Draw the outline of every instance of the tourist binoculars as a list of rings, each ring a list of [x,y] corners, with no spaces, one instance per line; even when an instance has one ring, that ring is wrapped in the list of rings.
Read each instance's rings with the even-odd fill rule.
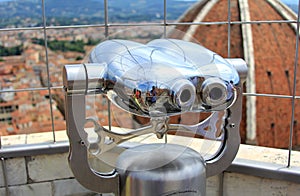
[[[244,60],[236,58],[224,58],[196,43],[173,39],[157,39],[144,44],[126,40],[113,39],[101,42],[90,52],[87,63],[65,65],[63,71],[63,80],[65,97],[67,132],[70,144],[69,159],[69,165],[77,181],[88,189],[100,193],[111,193],[115,195],[138,196],[197,195],[205,195],[206,178],[220,173],[228,167],[236,156],[240,143],[239,127],[242,114],[242,87],[247,75],[247,66]],[[105,96],[111,103],[132,115],[150,119],[150,124],[134,129],[126,129],[102,126],[97,119],[86,115],[86,97],[100,94]],[[184,145],[174,142],[170,143],[164,138],[171,137],[187,138],[175,133],[188,133],[198,137],[191,137],[194,140],[214,142],[218,144],[217,149],[207,157],[203,156],[201,152]],[[169,123],[169,119],[174,116],[179,116],[187,113],[209,113],[208,117],[193,125]],[[92,157],[100,158],[99,165],[108,165],[108,171],[98,171],[92,167],[89,161]],[[154,135],[158,142],[146,143],[130,142],[131,140],[146,135]],[[92,140],[85,126],[92,122],[94,138]],[[112,159],[109,165],[105,158]]]

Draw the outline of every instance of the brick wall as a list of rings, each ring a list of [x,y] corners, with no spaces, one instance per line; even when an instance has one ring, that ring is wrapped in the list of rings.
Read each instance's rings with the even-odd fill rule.
[[[256,84],[256,93],[286,95],[292,95],[293,81],[296,34],[292,24],[284,23],[274,23],[270,24],[266,23],[251,24],[253,39],[255,67],[255,81],[251,81]],[[254,141],[257,145],[281,148],[287,148],[289,144],[289,131],[291,122],[291,99],[284,99],[265,97],[257,97],[256,102],[256,141]],[[194,35],[188,35],[194,38],[204,46],[226,58],[228,55],[228,24],[219,24],[217,25],[199,25]],[[284,14],[286,10],[279,5],[276,0],[248,0],[251,21],[259,21],[288,20]],[[240,24],[230,24],[230,58],[244,58],[243,44],[241,26]],[[228,0],[219,0],[211,9],[203,19],[204,22],[228,21]],[[294,146],[300,146],[300,139],[299,135],[300,129],[299,124],[300,113],[298,101],[296,101],[293,142]],[[239,0],[231,0],[231,21],[240,21]],[[182,16],[180,22],[186,20],[191,21],[195,20],[196,16],[195,11],[201,12],[204,4],[199,4],[189,12]],[[247,142],[246,125],[246,100],[244,100],[243,118],[241,124],[241,138],[243,142]],[[168,35],[174,38],[181,38],[175,30]],[[179,25],[176,29],[180,31],[187,31],[187,24],[184,29]],[[300,89],[297,80],[297,93]],[[181,32],[181,37],[185,33]],[[296,20],[296,18],[291,19]]]

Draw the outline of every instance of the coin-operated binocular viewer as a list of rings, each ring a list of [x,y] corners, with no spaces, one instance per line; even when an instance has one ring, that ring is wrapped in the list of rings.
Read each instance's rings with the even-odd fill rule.
[[[89,62],[85,64],[65,65],[63,75],[65,92],[67,132],[70,141],[69,162],[72,171],[75,177],[82,185],[91,190],[100,193],[112,193],[117,196],[134,196],[205,195],[206,178],[220,173],[228,167],[236,156],[240,142],[239,127],[242,109],[242,86],[247,74],[247,65],[242,59],[224,59],[211,51],[197,44],[173,39],[157,39],[145,45],[130,41],[122,40],[112,40],[104,41],[94,48],[89,57]],[[150,118],[150,123],[146,126],[122,132],[102,126],[97,120],[86,116],[86,96],[96,94],[101,94],[105,96],[114,104],[131,114]],[[165,139],[160,142],[130,145],[130,139],[151,134],[155,135],[158,139],[169,137],[171,132],[193,133],[199,141],[207,140],[214,141],[219,144],[218,149],[207,157],[203,157],[201,152],[175,142],[170,143]],[[89,156],[99,157],[103,156],[114,148],[120,149],[111,164],[111,171],[103,172],[94,169],[89,162]],[[209,117],[194,125],[178,124],[169,124],[169,117],[176,115],[180,115],[187,112],[198,113],[209,112]],[[87,122],[94,123],[95,138],[91,139],[85,128]]]

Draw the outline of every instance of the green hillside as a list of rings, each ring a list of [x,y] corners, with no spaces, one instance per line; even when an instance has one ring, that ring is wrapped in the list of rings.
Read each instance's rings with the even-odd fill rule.
[[[45,10],[47,25],[64,25],[87,24],[100,24],[104,22],[104,7],[103,0],[55,0],[47,0],[45,3]],[[117,22],[130,22],[153,21],[160,21],[163,19],[164,11],[164,0],[108,0],[108,9],[109,21],[110,23]],[[12,26],[18,27],[31,26],[42,26],[42,5],[40,0],[24,0],[6,1],[0,0],[0,28]],[[167,20],[176,20],[190,6],[196,1],[167,0]]]

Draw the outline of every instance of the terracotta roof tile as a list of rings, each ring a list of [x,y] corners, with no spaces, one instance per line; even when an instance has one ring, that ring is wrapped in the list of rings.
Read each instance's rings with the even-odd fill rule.
[[[274,23],[270,24],[251,24],[254,48],[256,93],[263,93],[291,95],[293,84],[295,40],[295,32],[288,23]],[[256,103],[257,115],[256,113],[257,128],[257,144],[265,146],[284,148],[288,146],[291,112],[291,99],[284,99],[264,97],[257,97]],[[193,36],[203,45],[224,57],[228,56],[227,52],[228,26],[226,25],[199,25],[196,32]],[[249,0],[250,16],[252,21],[267,20],[285,20],[267,1],[263,0]],[[231,25],[230,48],[230,57],[238,57],[243,58],[243,47],[241,25],[235,24]],[[227,0],[219,0],[216,4],[209,12],[202,21],[227,21]],[[299,104],[296,104],[296,108],[294,128],[295,128],[294,141],[296,145],[300,145],[300,138],[296,136],[300,131],[299,123],[300,115]],[[231,1],[231,21],[240,21],[238,0]],[[241,133],[242,141],[246,142],[246,109],[244,106],[243,111],[243,119],[241,125]],[[195,15],[194,11],[185,15],[190,22]],[[171,37],[178,38],[178,33],[170,34]],[[196,10],[200,12],[203,5],[198,4],[200,9],[192,8]],[[300,86],[298,85],[297,91],[299,92]],[[176,28],[182,30],[182,28],[178,27]],[[184,21],[184,16],[181,20]]]

